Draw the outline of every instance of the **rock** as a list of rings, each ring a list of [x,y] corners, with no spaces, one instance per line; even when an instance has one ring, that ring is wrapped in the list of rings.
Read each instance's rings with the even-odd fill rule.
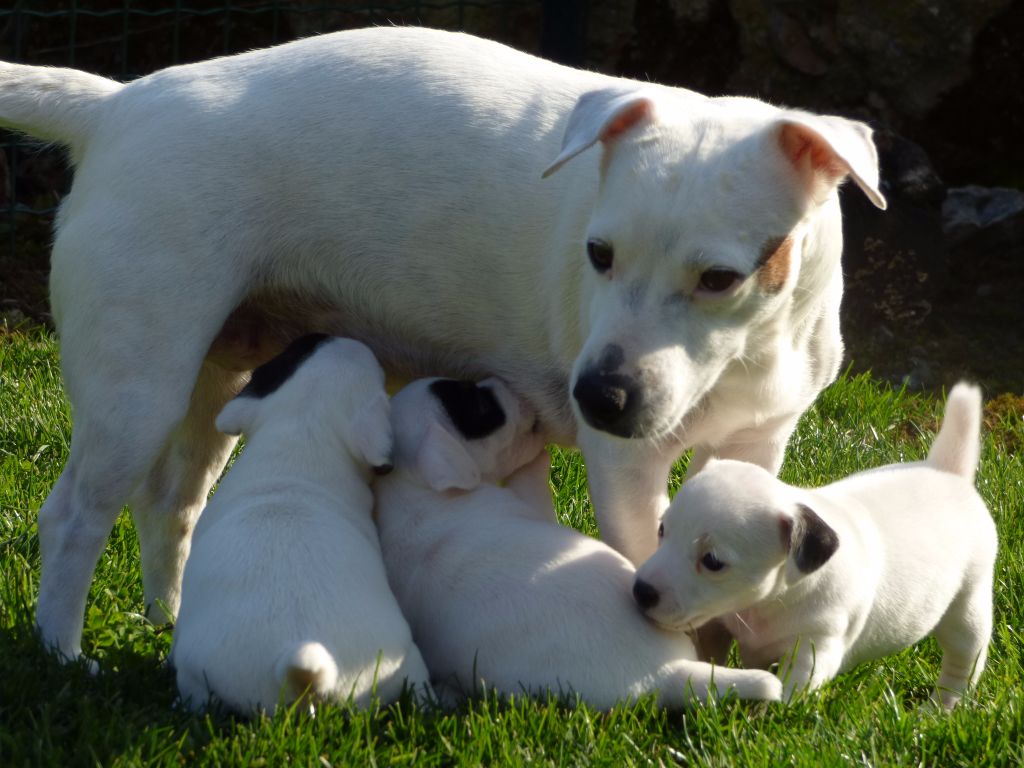
[[[919,326],[929,315],[948,278],[947,251],[941,224],[940,204],[945,195],[944,187],[923,149],[909,140],[890,131],[877,131],[875,138],[880,158],[882,189],[890,206],[885,212],[877,210],[853,184],[845,184],[840,194],[843,216],[844,242],[843,265],[847,281],[843,315],[855,321],[850,331],[855,335],[864,330],[856,325],[883,321],[903,330]]]
[[[302,37],[336,30],[385,25],[410,25],[462,31],[479,36],[496,40],[531,53],[540,53],[543,19],[543,9],[540,3],[503,3],[497,6],[484,3],[445,2],[439,3],[380,3],[376,5],[359,0],[345,0],[326,4],[321,0],[293,0],[289,5],[287,14],[293,36]]]
[[[14,329],[25,323],[26,319],[26,315],[19,309],[15,308],[9,308],[0,311],[0,325],[6,330]]]
[[[728,2],[720,0],[604,0],[599,3],[591,3],[587,20],[586,64],[590,68],[637,79],[681,86],[709,94],[726,93],[728,79],[740,57],[739,30],[731,15]]]
[[[942,206],[942,227],[951,248],[962,250],[1024,250],[1024,192],[1014,189],[968,186],[949,189]]]
[[[780,104],[868,119],[915,138],[926,149],[944,176],[959,183],[1019,183],[1020,161],[1024,155],[1024,45],[1024,2],[1005,0],[931,0],[913,3],[884,0],[603,0],[588,7],[586,65],[600,71],[690,88],[708,94],[752,95]],[[968,175],[981,168],[983,176]]]
[[[994,324],[1019,336],[1024,323],[1024,305],[1019,298],[1024,291],[1024,192],[1012,189],[969,186],[950,189],[942,207],[943,227],[949,246],[950,293],[955,296],[966,306],[989,317]]]
[[[919,120],[903,126],[902,132],[915,137],[939,165],[944,179],[952,186],[973,185],[1024,187],[1024,140],[1024,55],[1024,3],[1017,0],[993,17],[974,39],[969,77],[942,97],[937,105]]]
[[[898,196],[903,199],[931,208],[937,208],[945,198],[946,189],[944,184],[924,149],[912,141],[889,130],[876,130],[873,137],[880,156],[880,170],[883,188],[883,192],[889,196]]]
[[[13,204],[9,174],[9,170],[6,151],[0,145],[0,209],[6,208]]]
[[[926,360],[916,357],[911,357],[909,361],[912,367],[910,371],[902,377],[902,382],[908,389],[915,390],[922,390],[933,386],[935,382],[935,377],[932,368]]]

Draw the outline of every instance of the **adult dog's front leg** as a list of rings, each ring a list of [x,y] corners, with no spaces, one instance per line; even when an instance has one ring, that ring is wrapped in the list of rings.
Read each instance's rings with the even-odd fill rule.
[[[777,476],[782,466],[788,441],[799,419],[799,414],[780,418],[760,428],[747,430],[731,435],[723,442],[715,446],[701,445],[695,446],[692,457],[688,465],[686,479],[692,478],[713,458],[743,461],[759,465]]]
[[[668,505],[667,483],[673,457],[651,444],[616,438],[581,424],[578,434],[578,442],[586,461],[590,494],[603,540],[638,565],[646,560],[657,548],[658,520]]]

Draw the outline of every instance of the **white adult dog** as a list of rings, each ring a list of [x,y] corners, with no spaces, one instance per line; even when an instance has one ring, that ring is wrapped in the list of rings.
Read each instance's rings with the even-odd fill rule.
[[[590,470],[591,492],[604,539],[637,563],[654,551],[656,520],[667,505],[667,470],[687,446],[696,446],[695,468],[714,455],[748,459],[776,472],[793,425],[838,367],[841,229],[836,186],[848,175],[881,207],[876,156],[866,125],[779,108],[751,99],[714,97],[568,69],[471,36],[419,29],[380,28],[323,35],[274,48],[161,71],[126,85],[72,70],[0,64],[0,125],[67,145],[76,170],[73,188],[61,208],[52,260],[51,303],[62,342],[62,370],[76,419],[68,464],[40,512],[42,569],[37,619],[44,641],[70,655],[79,654],[82,618],[92,570],[122,503],[130,502],[140,538],[146,600],[175,612],[191,529],[233,443],[213,428],[213,416],[238,390],[246,372],[303,331],[325,331],[364,340],[391,375],[501,376],[538,411],[547,439],[580,445]]]
[[[376,695],[383,703],[396,699],[406,683],[420,691],[429,684],[426,668],[388,584],[372,514],[371,468],[388,467],[392,460],[391,428],[383,371],[367,347],[353,340],[308,336],[299,339],[277,358],[258,369],[246,390],[227,404],[216,420],[217,427],[228,434],[246,433],[247,444],[200,519],[184,573],[182,600],[171,655],[182,700],[197,709],[213,697],[240,712],[273,711],[279,702],[290,702],[307,692],[313,699],[352,700],[363,707]]]
[[[484,686],[506,695],[552,691],[577,694],[593,707],[605,709],[653,692],[662,706],[681,707],[693,699],[706,700],[713,685],[722,693],[731,689],[742,698],[779,699],[782,683],[770,673],[717,667],[697,660],[694,645],[685,633],[663,631],[641,616],[630,596],[635,570],[629,561],[607,545],[557,523],[547,479],[549,462],[531,409],[495,378],[476,384],[445,379],[415,381],[392,399],[395,432],[395,471],[375,484],[377,517],[389,578],[440,694],[449,701]],[[506,488],[494,484],[512,475]]]
[[[747,665],[762,666],[781,660],[788,693],[809,685],[812,689],[861,662],[895,652],[933,633],[944,653],[936,696],[947,709],[954,706],[968,685],[976,682],[985,665],[992,623],[992,583],[997,544],[995,525],[973,484],[979,457],[980,392],[962,383],[950,392],[945,420],[926,461],[880,467],[818,489],[798,489],[782,483],[761,468],[740,461],[715,461],[681,490],[662,520],[660,549],[638,571],[634,594],[648,616],[669,629],[695,629],[716,616],[735,637]]]

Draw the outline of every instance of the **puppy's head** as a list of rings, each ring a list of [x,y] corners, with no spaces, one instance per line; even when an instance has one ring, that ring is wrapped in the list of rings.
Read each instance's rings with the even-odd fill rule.
[[[423,483],[435,491],[471,490],[483,482],[495,483],[506,478],[535,457],[543,447],[543,439],[538,430],[535,412],[500,380],[491,378],[478,383],[441,378],[417,380],[403,389],[391,400],[398,466],[417,475]]]
[[[224,433],[234,435],[245,433],[251,437],[269,424],[288,425],[317,434],[337,435],[357,461],[380,472],[387,471],[392,465],[392,432],[389,403],[384,387],[384,372],[370,350],[360,342],[318,334],[311,334],[298,339],[277,357],[255,370],[248,385],[224,407],[216,421],[217,428]]]
[[[786,485],[758,466],[734,461],[712,461],[701,473],[683,485],[661,521],[658,550],[638,570],[634,586],[634,598],[647,616],[659,624],[674,629],[694,629],[717,616],[751,608],[767,600],[779,598],[792,583],[824,566],[839,546],[838,535],[811,509],[798,501],[798,491]]]
[[[779,333],[779,326],[810,314],[814,305],[831,296],[842,244],[835,187],[850,176],[880,208],[886,204],[878,189],[877,156],[866,125],[839,118],[782,110],[752,99],[709,99],[686,92],[651,88],[643,90],[606,89],[583,95],[568,121],[562,152],[545,174],[550,175],[595,144],[602,145],[594,208],[578,256],[583,299],[580,320],[586,340],[574,366],[570,385],[577,416],[594,428],[622,437],[655,439],[675,429],[729,367],[747,363]]]

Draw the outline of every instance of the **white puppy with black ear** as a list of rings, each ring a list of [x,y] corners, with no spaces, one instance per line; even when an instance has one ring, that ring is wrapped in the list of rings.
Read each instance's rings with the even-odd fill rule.
[[[992,623],[992,587],[997,538],[993,520],[973,484],[978,461],[981,402],[979,389],[960,383],[950,392],[944,423],[925,461],[879,467],[818,489],[798,489],[783,483],[758,466],[734,461],[715,461],[682,487],[662,521],[660,549],[639,568],[633,594],[647,615],[668,629],[694,629],[717,617],[737,640],[745,663],[757,667],[781,661],[788,694],[809,685],[811,689],[862,662],[896,652],[933,633],[944,653],[935,697],[950,709],[984,669]]]
[[[247,445],[204,512],[196,528],[183,579],[183,595],[171,654],[181,697],[195,709],[214,697],[240,712],[273,711],[278,703],[292,701],[308,692],[313,699],[352,700],[365,706],[375,693],[384,703],[397,698],[404,685],[427,686],[428,673],[389,587],[372,518],[371,468],[384,472],[392,462],[391,428],[383,372],[368,348],[356,341],[313,335],[298,340],[273,361],[256,370],[248,387],[225,407],[217,419],[218,428],[229,434],[246,433]]]
[[[748,698],[779,699],[782,685],[771,673],[721,668],[697,661],[694,646],[684,633],[663,631],[640,616],[629,595],[635,572],[630,562],[609,546],[557,523],[547,482],[549,461],[531,409],[497,379],[475,383],[433,378],[412,383],[392,399],[395,434],[395,471],[376,483],[378,522],[389,578],[440,694],[451,700],[485,686],[506,695],[552,691],[577,694],[590,705],[602,709],[654,692],[663,706],[681,707],[693,699],[706,700],[712,687]],[[508,477],[505,488],[495,484]]]

